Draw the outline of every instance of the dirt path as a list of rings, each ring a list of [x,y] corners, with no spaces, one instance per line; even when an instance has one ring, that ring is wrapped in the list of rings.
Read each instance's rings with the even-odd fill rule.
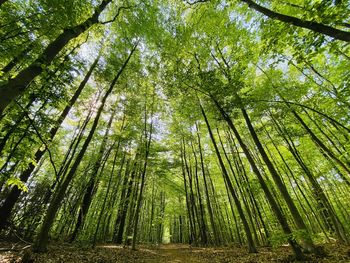
[[[197,263],[204,262],[195,257],[195,255],[192,250],[188,245],[180,245],[170,244],[168,245],[163,245],[159,247],[160,248],[156,250],[160,256],[164,257],[164,261],[161,262],[174,263],[178,263],[182,262],[191,263]]]
[[[89,246],[86,247],[64,243],[54,243],[49,246],[49,252],[40,254],[30,253],[30,249],[24,249],[28,244],[14,244],[6,242],[0,242],[0,263],[20,263],[26,250],[30,256],[30,262],[35,263],[118,263],[218,263],[263,263],[267,262],[282,263],[294,262],[289,247],[281,247],[274,249],[266,247],[261,247],[258,254],[249,254],[245,247],[240,246],[228,247],[192,247],[188,245],[172,244],[156,246],[144,245],[140,245],[136,251],[124,247],[120,245],[110,244],[99,245],[94,250]],[[309,262],[316,263],[350,263],[350,247],[337,244],[326,244],[325,249],[328,256],[321,258],[309,255]],[[17,249],[5,249],[15,247]]]

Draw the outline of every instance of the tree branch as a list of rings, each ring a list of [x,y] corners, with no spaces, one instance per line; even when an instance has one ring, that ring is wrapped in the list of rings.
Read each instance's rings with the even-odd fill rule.
[[[293,105],[307,109],[316,113],[324,117],[329,120],[335,124],[336,124],[343,128],[349,132],[350,132],[350,129],[336,120],[329,116],[324,113],[320,112],[320,111],[306,105],[301,104],[296,102],[287,101],[271,100],[252,100],[250,101],[256,102],[260,102],[275,103],[288,104]]]
[[[185,0],[185,4],[186,3],[190,5],[195,5],[199,3],[202,3],[209,2],[209,0],[199,0],[193,1]]]
[[[241,0],[241,2],[247,3],[249,7],[268,17],[272,19],[278,20],[295,26],[305,28],[313,31],[319,33],[329,36],[335,39],[342,40],[350,43],[350,32],[340,30],[333,27],[316,22],[312,21],[304,20],[292,16],[286,15],[273,11],[258,4],[251,0]]]
[[[28,119],[31,125],[35,131],[35,132],[40,140],[44,145],[46,149],[48,152],[50,161],[53,167],[55,175],[56,180],[58,180],[58,175],[56,167],[53,161],[52,155],[47,143],[45,141],[42,137],[35,124],[34,123],[34,122],[29,115],[26,109],[24,109],[16,99],[16,103],[21,109],[24,113]]]
[[[136,5],[132,5],[134,6],[123,6],[119,7],[115,16],[111,19],[103,22],[98,22],[103,25],[114,22],[118,17],[122,9],[123,10],[127,10],[133,8],[131,7],[136,7]]]

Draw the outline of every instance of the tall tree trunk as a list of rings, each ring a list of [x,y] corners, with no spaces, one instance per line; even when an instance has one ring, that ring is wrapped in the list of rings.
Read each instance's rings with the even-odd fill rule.
[[[207,230],[207,228],[205,220],[205,210],[202,203],[202,198],[200,189],[199,185],[198,174],[198,164],[197,155],[194,148],[193,144],[191,141],[192,152],[193,150],[193,155],[195,159],[195,174],[194,172],[195,178],[195,186],[197,191],[199,206],[199,214],[200,226],[201,242],[203,245],[207,245],[208,241]]]
[[[191,209],[190,199],[188,191],[188,186],[187,186],[185,162],[184,157],[185,159],[183,151],[185,150],[185,149],[184,145],[183,148],[181,145],[181,153],[182,173],[184,184],[185,195],[186,199],[186,203],[188,215],[189,223],[189,244],[193,244],[192,243],[194,240],[194,235],[195,231],[193,221]],[[184,138],[182,141],[183,146],[185,143]]]
[[[337,236],[342,242],[347,243],[347,238],[345,232],[341,223],[339,219],[335,213],[329,201],[320,185],[313,175],[312,171],[308,168],[296,147],[286,131],[283,131],[275,119],[272,117],[273,120],[282,137],[287,144],[289,150],[306,175],[310,183],[311,183],[313,195],[314,195],[321,213],[325,219],[326,225],[331,232],[335,232]]]
[[[117,107],[113,111],[111,115],[104,135],[97,155],[96,160],[93,165],[92,171],[88,175],[87,177],[90,178],[87,187],[86,187],[82,205],[80,207],[78,214],[78,219],[74,230],[71,237],[71,242],[75,240],[76,237],[80,230],[84,227],[84,223],[89,210],[90,206],[94,193],[95,186],[98,178],[99,171],[101,167],[102,161],[109,135],[110,129],[116,113]],[[101,172],[102,174],[102,169]]]
[[[52,183],[49,189],[47,190],[46,195],[44,201],[43,199],[44,204],[48,204],[51,198],[53,192],[56,186],[56,185],[60,183],[61,178],[64,178],[72,161],[74,160],[75,154],[78,149],[78,147],[84,136],[84,133],[89,122],[92,116],[94,108],[93,110],[92,106],[89,111],[80,128],[77,129],[77,133],[73,140],[71,142],[59,169],[56,176],[56,180]],[[94,101],[98,102],[98,98]]]
[[[209,123],[207,117],[201,104],[199,103],[201,110],[203,116],[213,145],[220,165],[223,176],[227,183],[229,189],[233,198],[239,214],[243,224],[247,239],[248,243],[249,252],[251,253],[255,253],[258,251],[257,250],[254,243],[249,225],[247,221],[239,200],[236,194],[232,184],[230,180],[229,176],[222,159],[217,145],[213,134]]]
[[[252,192],[247,174],[243,163],[241,158],[239,154],[238,148],[232,135],[228,130],[227,133],[227,137],[230,143],[231,152],[237,154],[232,156],[234,156],[234,159],[235,165],[238,169],[238,175],[240,175],[241,179],[244,183],[246,186],[247,192],[253,208],[256,212],[257,213],[263,227],[265,234],[265,238],[269,243],[269,238],[270,236],[269,231],[261,214],[261,213],[257,199]],[[260,229],[259,227],[259,231],[260,233]]]
[[[121,224],[124,212],[125,214],[127,210],[126,206],[126,202],[128,202],[126,199],[126,194],[129,188],[130,180],[130,169],[132,174],[133,172],[130,167],[132,165],[130,164],[131,160],[128,159],[126,162],[123,180],[121,186],[121,191],[120,198],[118,206],[117,216],[114,225],[114,229],[112,239],[112,241],[118,244],[122,244],[122,234],[119,233],[124,231],[124,229],[123,228],[121,232]],[[136,165],[134,162],[134,166]]]
[[[3,67],[1,71],[5,73],[5,74],[9,72],[16,66],[19,61],[27,55],[27,54],[33,47],[34,46],[32,42],[31,44],[30,44],[16,56],[9,62]]]
[[[93,248],[95,247],[97,239],[97,236],[99,229],[101,223],[102,217],[106,212],[105,213],[105,208],[107,203],[107,199],[110,191],[112,187],[112,179],[114,175],[114,172],[117,158],[119,151],[121,141],[121,137],[119,137],[116,149],[115,156],[114,154],[112,169],[109,178],[107,186],[107,190],[104,198],[101,210],[99,213],[97,224],[93,239]],[[120,131],[121,133],[124,128],[125,114],[123,117],[123,120]]]
[[[85,86],[91,76],[93,71],[98,63],[99,58],[98,56],[91,66],[89,70],[82,81],[67,105],[57,120],[57,123],[51,129],[49,132],[49,139],[52,141],[61,125],[71,109],[77,100]],[[11,212],[19,197],[21,193],[21,191],[17,186],[13,186],[10,192],[3,203],[0,208],[0,214],[2,215],[0,221],[0,230],[6,226],[8,220],[11,215]],[[31,162],[25,170],[21,174],[19,177],[20,180],[25,183],[29,178],[35,168],[34,162]],[[35,163],[39,163],[41,159],[47,150],[46,146],[39,148],[36,152],[34,156]]]
[[[323,130],[315,119],[305,110],[302,111],[307,115],[309,119],[317,128],[321,133],[328,141],[334,148],[339,155],[345,155],[347,151],[346,150],[343,144],[340,143],[337,137],[333,138],[337,141],[337,143],[327,134],[325,130]],[[350,162],[344,157],[345,162],[349,165]],[[332,138],[334,135],[332,132],[331,134]],[[349,182],[346,183],[350,186]],[[338,142],[339,146],[337,144]],[[342,149],[339,148],[341,147]]]
[[[197,133],[198,147],[200,155],[201,170],[202,172],[205,190],[206,200],[207,205],[208,209],[209,216],[213,231],[215,243],[217,246],[219,243],[219,237],[214,218],[212,207],[208,190],[207,178],[205,177],[207,176],[205,170],[204,161],[201,143],[198,126],[196,123]]]
[[[139,185],[141,174],[140,152],[135,156],[134,165],[134,169],[131,176],[131,180],[129,180],[128,190],[126,198],[125,197],[126,205],[123,210],[123,214],[121,226],[119,230],[119,236],[121,243],[124,243],[124,245],[129,245],[132,240],[130,238],[130,233],[134,219],[134,214],[137,195],[139,191]]]
[[[12,170],[12,168],[8,169],[8,167],[12,158],[15,154],[18,147],[21,143],[26,137],[30,130],[30,128],[31,124],[29,122],[26,127],[23,133],[20,137],[18,141],[17,141],[12,145],[11,146],[11,151],[7,157],[5,162],[4,163],[0,168],[0,174],[5,174],[6,172],[6,170]]]
[[[144,134],[145,132],[145,158],[144,163],[141,174],[141,179],[140,192],[137,200],[134,221],[133,231],[132,248],[134,251],[136,248],[137,235],[138,231],[139,215],[142,204],[144,187],[145,185],[145,178],[147,170],[148,160],[151,145],[153,129],[153,124],[154,102],[154,94],[153,93],[151,111],[150,117],[151,121],[150,126],[148,137],[147,136],[147,107],[145,107]]]
[[[245,109],[242,106],[241,110],[249,131],[257,148],[269,171],[277,187],[281,193],[289,209],[298,228],[298,229],[302,230],[305,234],[305,238],[303,238],[303,248],[311,252],[315,252],[315,247],[313,243],[309,232],[294,202],[289,194],[287,189],[280,176],[272,163],[260,141],[257,135],[249,117]]]
[[[237,242],[238,240],[239,245],[243,245],[242,236],[241,238],[240,230],[240,226],[237,220],[236,214],[234,208],[232,201],[232,198],[229,193],[230,192],[228,188],[227,182],[228,181],[224,180],[226,191],[228,198],[231,210],[234,221],[234,223],[236,230]]]
[[[148,242],[153,242],[153,222],[154,218],[155,202],[155,180],[153,180],[152,185],[151,200],[150,217],[148,229]]]
[[[253,218],[251,210],[247,201],[245,193],[241,184],[237,177],[237,175],[233,168],[232,164],[225,149],[220,133],[218,128],[217,127],[217,132],[220,144],[227,162],[229,166],[234,179],[237,186],[237,188],[242,198],[242,199],[248,219],[249,219],[250,225],[252,228],[253,233],[255,241],[255,244],[256,242],[259,246],[259,240],[257,234],[255,225],[253,221]],[[236,166],[236,168],[238,172],[238,168]]]
[[[97,113],[90,131],[78,155],[69,172],[66,176],[64,180],[55,193],[49,206],[45,217],[36,239],[33,247],[33,251],[37,252],[46,251],[48,242],[49,232],[61,202],[66,192],[68,186],[72,180],[75,174],[77,169],[80,164],[92,138],[96,129],[107,99],[111,93],[116,83],[126,67],[132,55],[136,49],[136,44],[129,54],[129,55],[115,77],[112,81],[109,88],[102,99],[101,104],[97,111]]]
[[[80,24],[73,27],[64,29],[62,33],[52,42],[48,45],[40,56],[26,68],[21,71],[15,78],[10,79],[4,84],[0,86],[0,116],[5,108],[15,99],[26,91],[28,86],[34,79],[36,77],[42,73],[46,66],[50,65],[53,60],[66,45],[69,41],[77,37],[89,29],[93,25],[99,23],[99,16],[105,8],[112,0],[103,0],[96,8],[92,16]]]
[[[292,110],[292,112],[295,117],[300,123],[304,128],[310,136],[314,142],[320,149],[322,153],[322,151],[332,159],[347,172],[348,175],[350,175],[350,168],[349,168],[334,154],[332,150],[327,147],[315,134],[308,126],[304,121],[296,112],[297,111]],[[349,180],[345,177],[343,176],[342,178],[349,186],[350,184]]]
[[[138,159],[139,153],[137,153],[135,157],[133,162],[133,166],[131,170],[131,174],[127,170],[126,168],[124,179],[122,191],[119,204],[119,207],[115,224],[114,234],[113,241],[118,244],[122,244],[123,240],[123,236],[125,229],[125,225],[127,217],[127,213],[128,211],[134,183],[135,183],[135,177],[138,171]]]
[[[2,154],[4,149],[7,142],[10,138],[13,133],[17,130],[17,128],[25,117],[26,115],[26,111],[28,112],[30,108],[33,104],[35,100],[35,96],[33,95],[31,95],[27,104],[24,109],[19,116],[15,116],[17,117],[14,124],[11,127],[6,133],[6,134],[0,141],[0,158]]]
[[[197,227],[199,232],[200,230],[198,224],[197,226],[198,218],[197,219],[198,214],[194,196],[193,187],[192,177],[192,173],[190,165],[190,161],[187,160],[185,142],[183,145],[183,157],[187,174],[188,176],[189,196],[189,202],[191,215],[193,227],[193,240],[196,245],[198,242]]]
[[[311,211],[311,214],[315,216],[314,217],[325,235],[327,238],[327,235],[320,221],[318,216],[316,214],[312,205],[309,200],[309,197],[304,192],[299,183],[295,175],[295,174],[285,158],[282,154],[278,147],[278,146],[271,136],[269,132],[264,128],[266,134],[269,138],[282,161],[287,170],[286,174],[288,171],[291,178],[289,176],[290,183],[292,186],[292,179],[307,205]],[[306,209],[302,204],[301,199],[300,202],[301,206],[304,211],[305,215],[309,218],[310,217],[309,213]],[[293,187],[294,192],[298,199],[299,199],[296,192],[295,188]],[[310,224],[312,223],[311,217],[309,220]],[[272,119],[272,115],[270,111],[270,113]],[[316,229],[312,227],[311,229]]]
[[[215,98],[212,95],[211,98],[214,103],[224,119],[232,130],[239,143],[245,154],[251,166],[253,171],[256,175],[261,186],[267,198],[269,203],[277,218],[284,232],[288,237],[288,241],[292,248],[295,255],[297,259],[304,259],[304,255],[299,245],[292,236],[292,231],[288,223],[288,222],[278,204],[272,194],[266,183],[255,162],[249,150],[243,141],[238,131],[234,125],[231,119],[223,109]]]
[[[278,20],[299,27],[308,29],[313,31],[319,33],[329,36],[333,38],[345,41],[350,43],[350,33],[345,31],[340,30],[333,27],[329,26],[316,22],[305,20],[275,12],[260,5],[251,0],[240,0],[247,4],[251,8],[269,17],[269,18]]]

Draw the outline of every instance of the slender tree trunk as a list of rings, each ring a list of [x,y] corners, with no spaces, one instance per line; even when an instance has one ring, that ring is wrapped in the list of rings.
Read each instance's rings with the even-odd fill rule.
[[[196,216],[198,215],[196,206],[195,202],[194,197],[192,182],[192,177],[191,170],[188,163],[186,154],[186,150],[185,143],[183,143],[183,158],[185,165],[186,171],[188,176],[189,196],[189,205],[191,214],[193,230],[192,237],[193,235],[193,241],[196,245],[198,242],[197,229],[196,220]]]
[[[202,203],[202,199],[201,192],[199,187],[198,172],[198,162],[197,157],[193,144],[191,143],[193,154],[195,161],[195,186],[197,191],[199,206],[199,210],[200,228],[201,238],[201,242],[203,245],[207,245],[208,241],[207,230],[205,219],[205,211]]]
[[[350,43],[350,33],[345,31],[344,31],[316,22],[304,20],[294,17],[275,12],[260,5],[251,0],[241,0],[241,2],[247,3],[249,7],[269,17],[269,18],[278,20],[299,27],[308,29],[313,31],[319,33],[329,36],[335,39],[342,40]]]
[[[264,230],[265,234],[265,238],[268,242],[270,236],[269,231],[261,214],[257,199],[252,192],[247,174],[243,163],[239,153],[238,148],[232,135],[229,131],[227,131],[228,135],[227,136],[230,143],[231,149],[234,159],[235,165],[238,169],[238,173],[246,186],[247,192],[252,205],[253,209],[255,209],[257,213]],[[257,219],[257,223],[259,222]]]
[[[2,166],[1,168],[0,166],[0,172],[1,174],[5,174],[8,166],[9,166],[10,162],[12,158],[15,154],[18,147],[21,143],[26,137],[30,129],[31,124],[29,122],[26,127],[23,133],[19,138],[18,141],[11,145],[11,151],[7,157],[6,160]]]
[[[74,105],[81,93],[89,79],[98,62],[99,56],[93,63],[71,99],[68,104],[62,112],[58,119],[56,124],[51,129],[49,132],[49,139],[53,140],[59,128],[68,114],[72,107]],[[0,221],[0,230],[6,226],[8,220],[11,215],[11,212],[19,197],[21,193],[21,191],[17,186],[13,186],[11,190],[6,199],[0,208],[0,214],[2,215]],[[27,182],[27,181],[34,170],[35,166],[32,161],[25,170],[21,174],[19,178],[23,183]],[[47,150],[46,146],[45,146],[38,149],[34,156],[35,163],[39,163],[41,159]]]
[[[137,168],[135,172],[135,176],[133,182],[134,182],[131,187],[128,210],[127,211],[125,219],[126,224],[125,222],[126,227],[125,229],[123,242],[124,246],[127,246],[132,244],[132,233],[131,233],[135,219],[136,204],[138,195],[140,189],[140,185],[142,172],[142,165],[140,161],[142,159],[140,158],[141,154],[140,153],[137,159],[136,158]]]
[[[122,244],[123,242],[123,235],[125,231],[125,226],[127,218],[127,214],[129,209],[129,204],[132,203],[131,196],[132,198],[133,184],[134,186],[136,180],[135,179],[136,175],[138,172],[138,159],[139,153],[137,153],[134,159],[134,162],[130,177],[130,179],[128,174],[124,175],[127,177],[123,180],[126,180],[126,186],[123,197],[122,195],[121,198],[118,213],[115,226],[115,233],[114,242],[118,244]]]
[[[45,197],[43,201],[44,204],[48,204],[50,200],[55,187],[61,183],[61,178],[64,178],[72,161],[74,160],[75,154],[78,149],[78,147],[80,143],[84,136],[84,133],[93,113],[93,108],[91,107],[87,115],[80,128],[77,129],[78,131],[76,135],[70,144],[68,149],[62,162],[55,181],[51,184],[50,188],[46,191]],[[96,103],[98,100],[97,98]]]
[[[72,180],[75,174],[77,169],[80,164],[92,138],[96,129],[103,110],[107,99],[111,93],[116,83],[126,67],[132,55],[136,49],[135,45],[129,54],[129,55],[115,77],[112,81],[110,86],[103,98],[100,106],[97,111],[97,113],[90,131],[75,161],[72,166],[70,172],[66,176],[64,180],[60,186],[57,190],[53,197],[50,205],[48,209],[42,225],[40,229],[34,245],[32,250],[36,252],[46,251],[47,247],[49,232],[61,202],[66,192],[68,186]]]
[[[318,147],[326,154],[332,159],[347,172],[348,175],[350,175],[350,170],[333,152],[333,151],[326,146],[313,132],[299,115],[293,110],[292,111],[292,112],[296,119],[297,119],[307,132]],[[342,178],[349,186],[350,184],[349,180],[345,177],[343,176]]]
[[[228,163],[232,174],[234,179],[237,186],[237,188],[242,198],[242,199],[248,219],[252,228],[253,233],[255,241],[255,244],[256,242],[259,246],[259,240],[257,234],[255,225],[253,221],[253,218],[252,213],[246,198],[245,192],[243,192],[243,188],[238,179],[237,176],[236,172],[234,170],[231,162],[224,147],[220,133],[218,128],[217,127],[217,132],[220,144],[227,162]],[[238,170],[237,166],[236,169]]]
[[[321,128],[317,121],[313,118],[312,117],[306,110],[302,111],[307,115],[309,119],[317,128],[321,133],[328,141],[334,148],[339,155],[344,155],[346,154],[346,150],[343,144],[340,144],[340,147],[342,147],[343,151],[339,148],[335,141]],[[348,164],[349,164],[349,162],[346,158],[345,162]],[[339,140],[336,139],[338,138],[334,138],[338,141],[339,144]],[[334,135],[335,134],[331,135],[334,136]],[[347,183],[349,183],[348,181]]]
[[[19,126],[23,119],[24,117],[25,119],[26,114],[23,110],[22,112],[17,118],[15,121],[15,122],[11,127],[6,133],[6,134],[0,141],[0,157],[2,153],[8,140],[9,140],[12,134],[16,131],[18,126]],[[35,96],[33,94],[31,97],[30,95],[29,101],[25,107],[24,110],[29,111],[30,107],[31,107],[35,100]]]
[[[71,237],[71,242],[75,240],[76,237],[80,230],[84,227],[84,223],[90,207],[94,193],[95,186],[98,179],[98,174],[101,167],[102,161],[110,131],[111,126],[116,113],[117,108],[115,108],[112,113],[109,120],[108,124],[97,155],[96,160],[93,165],[92,171],[90,172],[88,176],[90,179],[83,198],[83,202],[79,210],[77,223]],[[102,169],[101,172],[102,174]]]
[[[151,202],[150,217],[148,231],[148,240],[149,242],[153,242],[153,237],[152,239],[153,233],[153,222],[154,218],[155,202],[155,181],[151,182],[153,183],[152,185]]]
[[[200,155],[201,170],[202,172],[205,190],[206,197],[206,201],[208,209],[209,216],[213,231],[215,242],[215,244],[219,245],[219,239],[218,232],[216,226],[212,209],[212,207],[208,190],[208,187],[205,169],[203,156],[201,143],[198,126],[196,123],[197,131],[198,147]]]
[[[236,229],[236,234],[238,243],[241,245],[243,244],[242,238],[240,232],[240,226],[237,220],[236,214],[234,208],[232,201],[232,197],[230,196],[229,191],[226,180],[224,180],[226,191],[228,198],[232,214],[234,220],[234,224]]]
[[[289,236],[288,241],[292,248],[295,255],[297,259],[304,259],[304,255],[299,245],[292,236],[292,231],[288,223],[288,222],[278,204],[272,194],[266,183],[257,166],[250,152],[245,144],[242,139],[238,131],[230,118],[227,114],[223,109],[215,98],[211,96],[211,98],[214,103],[224,119],[232,130],[239,143],[243,150],[251,166],[253,171],[256,175],[261,186],[267,198],[269,203],[277,218],[285,234]]]
[[[323,190],[315,178],[313,174],[309,168],[308,168],[303,159],[296,148],[291,138],[287,139],[289,138],[285,137],[290,135],[285,131],[283,132],[277,122],[274,118],[273,119],[276,126],[279,130],[281,135],[284,139],[287,144],[289,150],[297,162],[303,170],[308,179],[311,184],[314,196],[317,201],[318,206],[321,213],[325,219],[326,225],[331,232],[335,232],[337,236],[342,242],[346,243],[348,242],[346,236],[345,232],[342,225],[334,211],[330,203]]]
[[[135,250],[136,248],[137,235],[138,231],[139,215],[142,204],[143,194],[145,183],[145,178],[147,170],[148,159],[151,145],[153,129],[153,123],[154,101],[154,94],[153,97],[151,113],[150,117],[151,121],[149,133],[147,138],[147,126],[146,128],[147,120],[147,116],[146,107],[145,110],[145,128],[144,126],[145,138],[146,141],[145,146],[145,158],[144,163],[141,174],[141,179],[140,192],[137,200],[134,220],[133,234],[132,245],[132,249]]]
[[[17,64],[20,60],[26,56],[29,51],[33,48],[33,43],[32,43],[29,45],[23,50],[7,64],[3,67],[1,71],[5,73],[5,74],[11,71]]]
[[[114,184],[112,188],[112,193],[117,193],[119,192],[120,184],[124,181],[122,177],[122,173],[124,168],[124,166],[128,167],[128,160],[126,165],[125,166],[126,158],[126,154],[124,151],[123,154],[121,161],[120,166],[117,173],[117,180]],[[103,223],[102,225],[104,226],[103,233],[104,233],[103,237],[103,241],[110,240],[109,237],[111,232],[112,232],[111,239],[112,240],[114,239],[114,229],[112,229],[113,231],[110,231],[110,223],[112,215],[112,213],[106,213],[103,219]],[[117,194],[112,194],[110,198],[107,203],[105,211],[109,211],[113,210],[113,208],[117,199]],[[113,171],[116,164],[116,160],[117,156],[116,154],[114,157],[112,169]],[[120,190],[123,191],[123,188]]]
[[[184,155],[183,150],[184,152],[185,148],[181,146],[181,151],[182,169],[182,174],[184,183],[184,187],[185,193],[187,210],[188,214],[189,224],[189,244],[191,244],[194,240],[194,225],[192,219],[193,221],[191,210],[190,200],[188,190],[186,177],[185,166]],[[182,144],[183,144],[184,146],[185,142],[183,138]]]
[[[107,201],[108,196],[111,188],[112,188],[112,179],[114,175],[114,172],[117,158],[119,151],[121,141],[121,137],[119,137],[116,149],[115,156],[114,154],[112,169],[109,178],[108,182],[107,189],[103,202],[101,210],[99,213],[97,225],[94,235],[93,242],[93,248],[95,247],[97,239],[97,236],[101,222],[103,214],[105,213],[105,209]],[[123,117],[123,120],[120,131],[121,133],[124,128],[125,114]]]
[[[306,236],[303,240],[303,248],[311,252],[315,252],[315,247],[313,243],[309,232],[294,202],[289,194],[287,189],[280,176],[269,158],[258,137],[253,126],[249,117],[245,109],[242,106],[241,111],[245,120],[249,131],[258,150],[268,169],[274,181],[282,195],[291,213],[298,228],[299,229],[305,232]]]
[[[268,131],[264,129],[267,135],[274,146],[277,152],[285,166],[287,170],[292,178],[289,178],[291,185],[292,183],[292,179],[307,205],[311,211],[312,216],[313,215],[321,229],[322,229],[323,234],[324,233],[326,237],[327,235],[319,219],[314,210],[312,205],[309,200],[309,197],[307,197],[296,178],[294,173],[293,173],[292,169],[285,158],[284,157],[278,147],[278,146],[270,135]],[[306,209],[302,204],[301,199],[300,202],[301,206],[304,211],[305,214],[309,219],[310,225],[313,221],[309,217],[309,213]],[[293,188],[294,192],[295,190],[295,195],[298,197],[294,187]],[[313,230],[316,228],[312,228]]]
[[[121,224],[124,212],[125,214],[127,210],[127,204],[126,195],[130,187],[128,187],[130,183],[130,177],[129,179],[130,174],[130,169],[131,164],[129,163],[132,162],[128,159],[126,163],[126,167],[125,169],[124,176],[121,187],[122,187],[121,193],[120,196],[120,200],[118,206],[117,216],[114,225],[113,237],[112,238],[113,242],[120,244],[122,243],[122,236],[124,229],[124,227],[121,231]],[[132,169],[131,173],[133,173]],[[136,165],[135,163],[134,166]]]
[[[26,91],[28,86],[34,79],[36,77],[42,73],[46,66],[50,65],[53,60],[66,45],[69,41],[77,37],[89,29],[93,25],[99,23],[98,17],[101,13],[112,0],[103,0],[99,6],[97,6],[92,16],[86,20],[82,23],[71,28],[64,29],[62,33],[52,42],[48,45],[40,56],[26,68],[21,71],[16,77],[8,80],[5,84],[0,86],[0,116],[5,108],[15,99],[21,95]]]
[[[209,123],[207,117],[201,104],[199,104],[201,109],[201,111],[208,129],[209,134],[216,153],[225,181],[226,180],[227,184],[235,203],[237,209],[243,224],[247,239],[248,243],[249,252],[252,253],[257,253],[257,250],[254,243],[249,225],[247,221],[239,200],[236,194],[232,184],[230,180],[229,176],[222,159],[217,145]]]

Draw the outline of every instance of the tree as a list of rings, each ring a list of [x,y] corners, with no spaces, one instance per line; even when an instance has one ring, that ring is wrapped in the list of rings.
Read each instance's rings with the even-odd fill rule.
[[[93,15],[86,20],[82,23],[75,26],[71,28],[64,29],[62,33],[51,43],[48,45],[40,56],[26,68],[19,72],[16,77],[8,80],[7,83],[0,85],[0,114],[2,114],[3,110],[15,99],[19,96],[24,93],[30,83],[36,77],[43,72],[44,68],[49,65],[52,61],[65,46],[69,41],[77,37],[83,33],[87,30],[92,26],[99,23],[99,17],[102,12],[111,1],[112,0],[104,0],[95,8]],[[116,14],[119,15],[119,12]]]
[[[54,195],[46,214],[44,221],[41,227],[33,249],[36,251],[41,252],[46,250],[49,232],[53,221],[59,207],[61,201],[66,191],[68,186],[74,175],[85,153],[94,134],[107,99],[111,93],[116,83],[126,67],[131,57],[136,50],[137,44],[131,50],[128,56],[118,72],[112,81],[108,89],[102,99],[101,104],[98,110],[88,136],[86,139],[69,172],[66,176]]]
[[[348,222],[350,213],[347,195],[350,184],[349,108],[350,100],[348,70],[350,47],[340,40],[348,41],[348,4],[344,1],[213,1],[128,1],[116,4],[111,0],[89,1],[31,1],[0,1],[0,110],[0,213],[0,237],[10,240],[19,238],[33,243],[33,252],[45,252],[51,243],[71,241],[77,244],[97,245],[111,242],[135,249],[139,244],[154,245],[169,242],[204,246],[247,246],[249,252],[258,252],[260,246],[280,246],[287,243],[296,260],[323,255],[322,245],[331,241],[346,244],[349,240],[350,228]]]

